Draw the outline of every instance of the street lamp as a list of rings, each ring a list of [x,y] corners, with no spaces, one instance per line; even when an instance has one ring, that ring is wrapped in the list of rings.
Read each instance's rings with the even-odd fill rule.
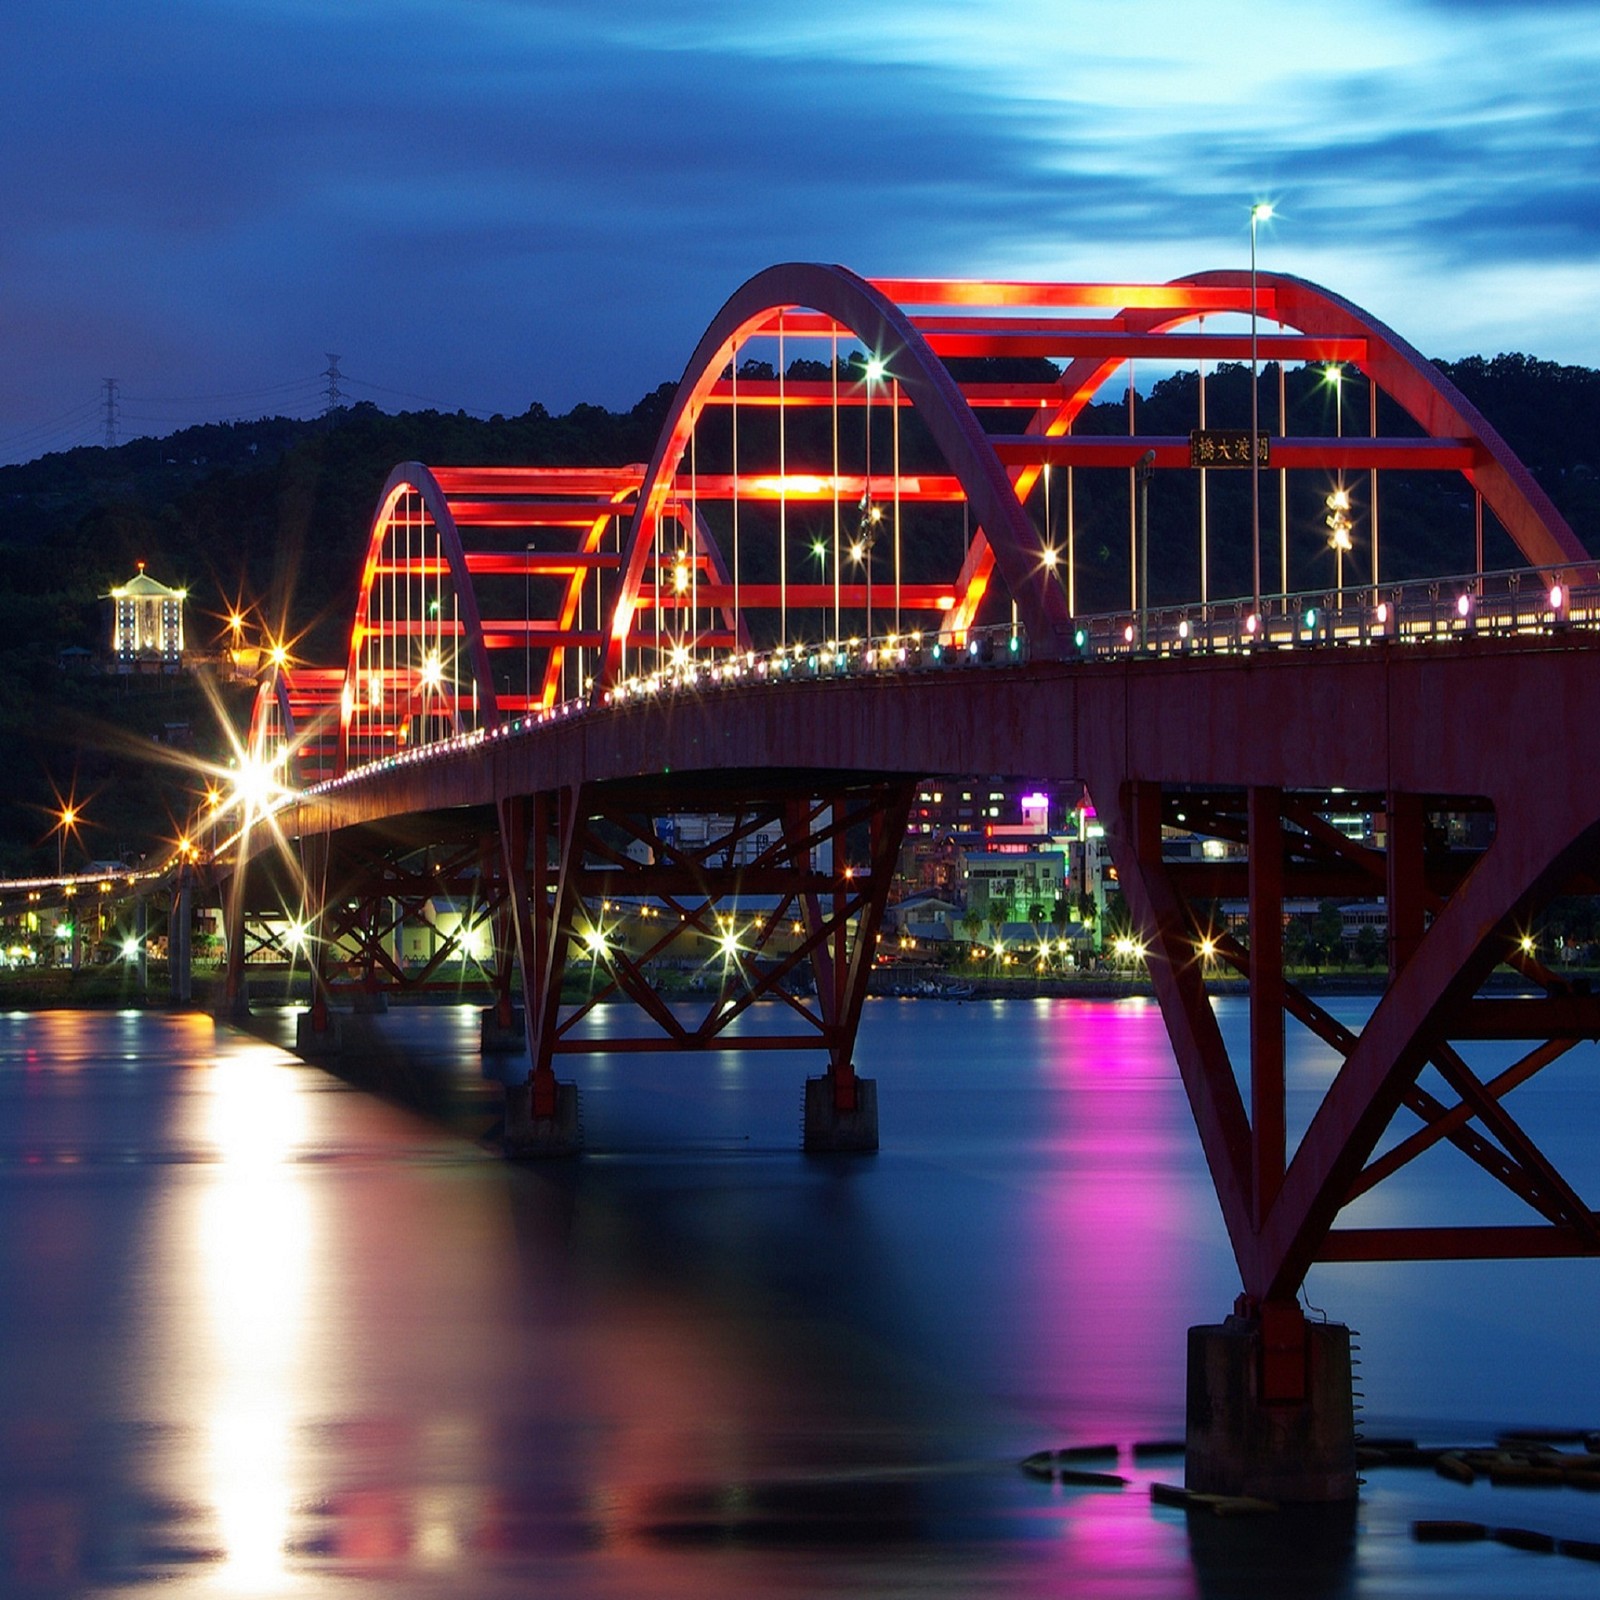
[[[857,540],[851,551],[852,560],[865,563],[866,595],[866,614],[865,637],[870,652],[872,633],[871,598],[871,551],[877,524],[881,521],[881,511],[874,502],[872,480],[872,395],[874,382],[881,380],[887,370],[886,363],[875,355],[868,358],[865,367],[865,468],[863,494],[861,498]]]
[[[826,541],[820,537],[814,537],[811,543],[811,552],[818,562],[818,587],[825,587],[827,579],[827,569],[828,547]],[[825,639],[828,634],[827,620],[828,610],[825,594],[820,611],[820,636]]]
[[[67,835],[76,825],[81,814],[77,807],[70,803],[62,807],[58,815],[57,826],[58,848],[58,878],[64,877],[64,851]]]
[[[1348,491],[1341,484],[1324,498],[1328,509],[1324,520],[1330,531],[1328,543],[1336,555],[1336,574],[1337,612],[1342,614],[1342,593],[1343,583],[1342,570],[1344,554],[1354,548],[1351,536],[1350,497]]]
[[[1342,438],[1342,387],[1343,369],[1340,363],[1332,362],[1325,367],[1323,377],[1325,383],[1332,387],[1335,393],[1336,411],[1336,438]]]
[[[1259,617],[1261,608],[1260,538],[1258,345],[1257,238],[1258,224],[1273,217],[1273,207],[1269,201],[1253,204],[1250,213],[1250,296],[1251,330],[1251,438],[1253,594],[1254,613]]]
[[[872,634],[872,570],[871,555],[877,526],[881,520],[881,509],[872,503],[869,490],[862,495],[858,525],[858,536],[849,549],[850,560],[864,567],[865,583],[865,610],[866,614],[865,635],[870,651]]]
[[[1148,643],[1149,503],[1149,487],[1156,459],[1156,450],[1152,448],[1146,450],[1136,464],[1135,473],[1139,488],[1139,568],[1137,590],[1139,617],[1139,639],[1141,647]]]

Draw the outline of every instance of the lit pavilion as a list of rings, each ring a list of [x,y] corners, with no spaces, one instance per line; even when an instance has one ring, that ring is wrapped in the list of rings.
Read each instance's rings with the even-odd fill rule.
[[[183,609],[187,591],[168,587],[146,573],[144,561],[138,561],[136,575],[127,582],[112,589],[108,597],[112,603],[112,629],[111,648],[114,672],[156,671],[174,672],[181,670],[184,647]]]

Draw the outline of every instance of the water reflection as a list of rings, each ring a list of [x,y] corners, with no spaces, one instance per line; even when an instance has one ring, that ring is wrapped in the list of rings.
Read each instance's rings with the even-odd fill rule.
[[[1051,1071],[1067,1092],[1058,1099],[1063,1113],[1049,1131],[1052,1179],[1043,1203],[1030,1217],[1036,1254],[1058,1259],[1040,1309],[1052,1324],[1074,1379],[1066,1395],[1066,1413],[1086,1435],[1139,1425],[1156,1430],[1183,1385],[1182,1327],[1221,1314],[1221,1298],[1193,1246],[1196,1237],[1214,1233],[1211,1192],[1194,1182],[1190,1146],[1195,1137],[1185,1104],[1170,1093],[1170,1060],[1158,1011],[1150,1001],[1133,1000],[1104,1005],[1073,1001],[1050,1011]]]
[[[1186,1107],[1153,1005],[870,1003],[859,1058],[881,1085],[885,1148],[875,1160],[805,1160],[796,1151],[801,1064],[774,1055],[583,1064],[589,1157],[556,1167],[511,1169],[457,1134],[195,1018],[0,1019],[0,1592],[71,1594],[146,1586],[227,1595],[320,1595],[351,1579],[389,1595],[713,1596],[920,1593],[1159,1597],[1283,1592],[1369,1595],[1474,1592],[1456,1569],[1436,1582],[1405,1529],[1460,1489],[1433,1479],[1369,1488],[1354,1566],[1347,1526],[1314,1538],[1292,1522],[1227,1529],[1149,1506],[1147,1482],[1181,1473],[1178,1461],[1132,1462],[1128,1444],[1181,1428],[1183,1328],[1225,1310],[1236,1280]],[[1392,1286],[1351,1269],[1329,1308],[1364,1312],[1369,1372],[1398,1359],[1393,1393],[1437,1395],[1464,1357],[1438,1314],[1465,1280],[1407,1274]],[[1574,1358],[1584,1327],[1514,1320],[1527,1298],[1482,1313],[1491,1360],[1535,1395],[1581,1402],[1595,1386]],[[447,1012],[382,1018],[394,1060],[472,1081],[474,1026]],[[1101,1439],[1119,1446],[1126,1491],[1039,1485],[1015,1469],[1029,1450]],[[1590,1503],[1574,1495],[1564,1511],[1578,1537]],[[1569,1264],[1538,1264],[1560,1290],[1574,1283]]]
[[[262,1048],[238,1052],[209,1075],[205,1132],[217,1158],[195,1203],[194,1270],[204,1298],[205,1321],[190,1332],[189,1360],[194,1401],[207,1433],[207,1470],[222,1559],[216,1576],[221,1586],[245,1592],[267,1589],[283,1580],[293,1498],[292,1432],[302,1396],[312,1387],[304,1370],[307,1306],[313,1265],[320,1257],[317,1223],[304,1169],[296,1164],[305,1134],[305,1097],[297,1074],[286,1070],[279,1052]]]

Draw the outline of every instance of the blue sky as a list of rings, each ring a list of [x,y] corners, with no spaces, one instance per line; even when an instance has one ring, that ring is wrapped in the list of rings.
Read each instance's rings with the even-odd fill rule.
[[[1432,356],[1513,350],[1600,367],[1600,4],[1593,0],[1349,0],[1247,4],[1229,0],[501,0],[55,0],[9,9],[0,73],[0,461],[103,437],[102,379],[119,378],[123,437],[224,416],[318,410],[324,352],[339,352],[351,398],[518,413],[531,402],[625,404],[674,377],[715,308],[747,275],[779,259],[838,260],[864,273],[1157,278],[1248,261],[1248,205],[1269,197],[1280,210],[1261,238],[1261,265],[1319,280],[1367,307]]]

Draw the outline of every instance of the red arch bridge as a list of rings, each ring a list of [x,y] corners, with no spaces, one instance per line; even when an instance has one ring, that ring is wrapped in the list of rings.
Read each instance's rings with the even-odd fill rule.
[[[1245,1340],[1251,1411],[1220,1426],[1222,1468],[1196,1431],[1235,1387],[1191,1351],[1191,1482],[1239,1481],[1238,1459],[1300,1460],[1287,1493],[1353,1493],[1347,1430],[1327,1447],[1325,1385],[1348,1402],[1347,1357],[1302,1321],[1295,1296],[1313,1261],[1600,1254],[1600,1218],[1517,1119],[1512,1092],[1600,1031],[1600,998],[1546,970],[1524,930],[1553,897],[1592,891],[1600,824],[1592,732],[1600,723],[1600,588],[1585,549],[1484,417],[1404,340],[1340,297],[1292,277],[1214,271],[1160,285],[865,280],[839,267],[783,265],[758,274],[721,307],[689,360],[649,463],[611,467],[397,467],[377,500],[345,660],[318,668],[281,658],[259,688],[238,834],[219,853],[240,882],[286,852],[317,983],[306,1040],[331,1027],[330,994],[430,981],[394,959],[394,927],[439,892],[470,900],[493,943],[501,1029],[523,1012],[506,1135],[524,1151],[570,1149],[576,1096],[556,1066],[587,1051],[727,1048],[731,1024],[757,999],[775,1001],[792,1024],[736,1046],[803,1049],[826,1066],[807,1086],[806,1143],[820,1149],[876,1147],[876,1093],[853,1059],[871,956],[916,783],[929,774],[1005,774],[1088,786],[1136,926],[1244,1283],[1236,1317],[1213,1335]],[[1363,1029],[1340,1024],[1283,969],[1284,901],[1301,895],[1371,901],[1387,923],[1388,983]],[[1494,1181],[1523,1214],[1398,1227],[1363,1224],[1358,1201],[1413,1160],[1448,1155]],[[1087,614],[1079,604],[1087,507],[1127,506],[1127,605]],[[1286,1118],[1285,1033],[1292,1017],[1343,1061],[1292,1148]],[[1386,494],[1447,481],[1454,523],[1430,528],[1434,574],[1419,554],[1379,544]],[[718,987],[695,1022],[663,998],[658,979],[682,938],[717,946]],[[1136,368],[1199,371],[1189,432],[1145,432]],[[1209,1004],[1208,981],[1229,968],[1249,977],[1249,1061],[1231,1061]],[[1145,561],[1151,479],[1185,517],[1182,570]],[[1078,431],[1091,399],[1125,377],[1127,432]],[[632,1003],[638,1026],[590,1043],[581,1017],[599,998]],[[661,930],[623,946],[606,907],[653,907]],[[1462,1044],[1523,1041],[1493,1077],[1473,1070]],[[561,975],[576,960],[600,973],[592,1000],[563,1007]],[[1484,570],[1485,528],[1520,552],[1514,570]],[[1225,845],[1191,860],[1163,846],[1179,832]],[[229,982],[239,994],[243,893],[236,892]],[[1213,922],[1223,899],[1249,906],[1245,935]],[[1514,999],[1486,980],[1509,965],[1526,981]],[[1360,840],[1333,822],[1351,811],[1378,819]],[[721,819],[692,844],[683,817]],[[1310,364],[1335,377],[1305,400]]]

